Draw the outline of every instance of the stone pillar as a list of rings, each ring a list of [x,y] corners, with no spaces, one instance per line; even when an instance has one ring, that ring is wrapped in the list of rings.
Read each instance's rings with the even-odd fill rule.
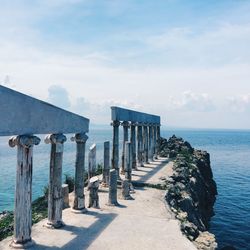
[[[116,169],[112,169],[111,171],[110,169],[110,173],[109,188],[109,198],[108,203],[107,205],[111,206],[115,206],[119,205],[117,201],[117,171]]]
[[[107,187],[109,185],[109,181],[110,165],[110,143],[111,142],[107,141],[105,142],[104,143],[104,161],[103,174],[103,178],[102,182],[103,186]]]
[[[117,172],[117,178],[120,179],[119,174],[119,128],[120,122],[118,121],[113,121],[112,125],[113,127],[113,142],[112,159],[112,169],[115,169]]]
[[[76,152],[75,173],[75,178],[74,195],[73,210],[79,211],[83,212],[86,211],[85,206],[84,184],[85,162],[85,152],[86,142],[88,138],[88,136],[84,133],[79,133],[72,137],[71,140],[76,142]]]
[[[157,130],[155,123],[153,126],[153,151],[155,159],[157,159],[157,137],[156,139],[157,135],[157,131],[156,128]]]
[[[129,122],[125,121],[122,123],[121,124],[123,127],[123,144],[122,159],[122,164],[121,173],[124,174],[125,164],[124,151],[125,153],[125,144],[127,140],[128,142],[128,136]]]
[[[45,143],[51,143],[50,167],[49,193],[48,198],[48,221],[46,226],[50,228],[61,228],[64,224],[62,221],[62,207],[63,203],[62,196],[62,171],[63,149],[63,144],[66,140],[66,136],[62,134],[50,134],[45,139]]]
[[[64,184],[62,185],[62,189],[63,205],[63,209],[68,208],[69,208],[69,188],[68,184]]]
[[[89,151],[88,164],[89,165],[88,172],[88,179],[89,179],[96,175],[96,144],[94,144],[90,147]]]
[[[88,187],[89,191],[89,207],[88,205],[89,209],[91,207],[96,208],[100,208],[99,203],[98,188],[99,190],[99,180],[97,176],[92,177],[89,181]]]
[[[144,159],[145,163],[149,163],[149,150],[148,135],[148,126],[145,124],[143,128],[144,146]]]
[[[131,144],[130,142],[126,142],[125,145],[125,179],[129,180],[131,183],[132,177],[132,159],[131,155],[132,157],[131,148]]]
[[[156,155],[158,158],[158,156],[160,152],[160,136],[161,138],[160,133],[160,125],[157,125],[156,128],[156,146],[157,144],[156,149]]]
[[[31,238],[32,216],[32,185],[33,151],[33,145],[38,145],[40,142],[40,138],[33,136],[24,135],[20,136],[11,137],[9,141],[10,148],[17,146],[17,157],[16,178],[15,201],[14,226],[14,234],[12,246],[17,247],[27,246],[32,244]]]
[[[131,145],[132,161],[132,169],[136,169],[137,168],[136,163],[136,130],[135,123],[131,123],[131,132],[130,137]]]
[[[143,167],[143,143],[142,136],[143,138],[142,131],[142,126],[139,124],[137,127],[137,152],[138,156],[137,154],[138,164],[136,164],[140,167]]]
[[[153,161],[153,133],[152,126],[150,123],[149,128],[149,133],[148,137],[149,143],[149,161]]]

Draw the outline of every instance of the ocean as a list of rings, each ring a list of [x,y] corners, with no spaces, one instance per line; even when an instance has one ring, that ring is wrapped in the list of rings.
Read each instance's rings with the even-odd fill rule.
[[[220,248],[230,245],[237,249],[244,250],[250,249],[250,131],[204,130],[166,130],[161,132],[162,137],[169,137],[174,134],[182,137],[191,143],[193,147],[200,149],[207,150],[210,154],[214,178],[217,184],[219,194],[214,208],[215,212],[215,216],[211,219],[210,232],[215,234]],[[8,145],[8,137],[0,137],[0,166],[1,170],[0,181],[0,211],[7,210],[13,210],[14,199],[16,160],[16,148],[10,148]],[[50,145],[46,145],[43,141],[44,135],[39,136],[42,140],[39,146],[34,146],[33,183],[33,200],[43,194],[43,188],[48,184]],[[112,138],[112,128],[103,130],[99,129],[93,130],[88,134],[89,138],[86,147],[86,167],[87,165],[87,153],[89,146],[96,142],[97,147],[97,162],[103,163],[103,142]],[[63,172],[70,175],[74,175],[75,149],[75,144],[70,141],[70,135],[67,135],[68,139],[65,144],[65,148],[63,162]],[[120,139],[123,138],[121,133]]]

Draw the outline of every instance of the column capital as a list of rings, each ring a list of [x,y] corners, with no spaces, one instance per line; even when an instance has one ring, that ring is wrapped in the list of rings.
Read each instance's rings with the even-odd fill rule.
[[[143,123],[137,122],[136,125],[138,127],[142,127],[143,125]]]
[[[65,135],[61,134],[51,134],[46,136],[44,141],[45,141],[46,144],[52,143],[50,144],[58,144],[56,143],[64,144],[62,143],[66,142],[67,139]]]
[[[135,127],[136,126],[136,122],[130,122],[130,126],[132,127],[133,125]]]
[[[71,141],[78,143],[84,143],[88,140],[88,136],[84,133],[77,133],[79,134],[75,134],[75,136],[71,137]]]
[[[130,126],[130,122],[127,121],[123,121],[121,124],[121,126],[125,127],[129,127]]]
[[[116,127],[120,127],[118,126],[122,123],[120,121],[116,120],[111,122],[111,126]]]
[[[17,136],[14,136],[9,139],[9,146],[12,147],[16,147],[14,146],[20,145],[26,148],[29,148],[33,146],[34,145],[38,145],[40,142],[41,141],[40,138],[37,137],[32,135],[21,135]]]

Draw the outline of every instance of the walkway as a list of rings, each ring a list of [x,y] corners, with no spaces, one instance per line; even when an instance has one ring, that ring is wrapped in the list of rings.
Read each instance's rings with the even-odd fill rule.
[[[45,219],[32,227],[32,235],[35,245],[28,249],[37,250],[44,249],[82,250],[86,249],[91,250],[149,250],[153,249],[158,250],[188,250],[196,249],[194,245],[182,235],[177,220],[173,218],[164,201],[164,191],[152,188],[144,187],[134,189],[136,192],[132,195],[134,200],[119,200],[121,206],[117,207],[110,207],[105,204],[107,200],[108,190],[103,187],[100,191],[100,203],[101,209],[89,209],[86,214],[73,214],[70,209],[63,210],[63,219],[66,226],[58,230],[49,230],[43,227]],[[165,159],[161,159],[152,164],[148,164],[133,173],[133,180],[151,184],[158,184],[163,182],[163,177],[171,173],[172,162],[167,163]],[[0,250],[9,250],[10,238],[0,242]],[[87,194],[86,201],[88,203]]]

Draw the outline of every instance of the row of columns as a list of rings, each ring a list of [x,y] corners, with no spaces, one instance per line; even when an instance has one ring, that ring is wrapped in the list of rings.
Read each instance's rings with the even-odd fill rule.
[[[33,146],[39,144],[41,140],[37,137],[32,135],[21,135],[21,136],[10,137],[9,144],[11,148],[17,146],[17,156],[16,179],[15,205],[14,222],[14,229],[13,246],[22,246],[31,242],[32,212],[32,183],[33,161]],[[45,139],[45,143],[51,144],[49,185],[48,204],[48,218],[46,226],[50,228],[58,228],[63,226],[62,215],[63,204],[62,193],[62,172],[63,150],[63,145],[66,140],[66,136],[62,134],[50,134]],[[85,147],[88,136],[84,133],[79,133],[70,139],[76,143],[75,179],[75,184],[73,209],[78,211],[85,210],[84,183],[85,155]]]
[[[129,141],[129,128],[130,130],[131,154],[132,160],[131,158],[132,164],[132,169],[136,169],[138,165],[141,168],[144,164],[154,160],[154,158],[157,158],[158,150],[158,141],[160,137],[160,124],[151,124],[139,123],[124,121],[122,123],[119,121],[113,121],[111,125],[113,126],[113,139],[112,162],[112,168],[117,170],[117,178],[120,179],[119,162],[119,125],[123,126],[123,143],[122,156],[121,173],[124,173],[125,169],[125,146],[127,141]],[[137,136],[135,135],[137,130]],[[137,147],[137,152],[135,151]]]

